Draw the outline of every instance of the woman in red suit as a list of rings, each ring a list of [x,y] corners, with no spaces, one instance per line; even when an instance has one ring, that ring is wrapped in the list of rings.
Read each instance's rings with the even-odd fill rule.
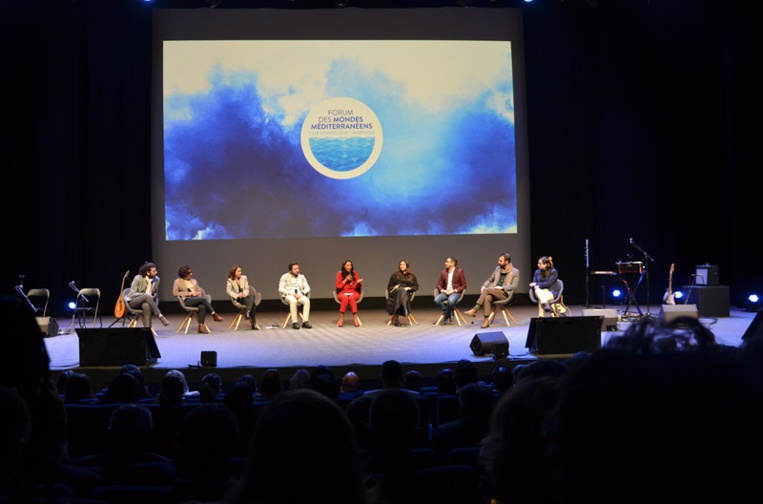
[[[336,275],[335,283],[337,291],[337,296],[340,302],[340,317],[337,325],[342,328],[344,321],[344,315],[347,309],[348,304],[353,314],[354,324],[357,328],[360,324],[357,314],[357,301],[359,300],[363,280],[355,270],[352,261],[346,260]]]

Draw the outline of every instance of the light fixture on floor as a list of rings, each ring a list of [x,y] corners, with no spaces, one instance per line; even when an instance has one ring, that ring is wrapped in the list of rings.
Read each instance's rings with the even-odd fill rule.
[[[752,294],[747,297],[745,309],[750,312],[754,312],[759,310],[763,304],[759,295],[755,294]]]

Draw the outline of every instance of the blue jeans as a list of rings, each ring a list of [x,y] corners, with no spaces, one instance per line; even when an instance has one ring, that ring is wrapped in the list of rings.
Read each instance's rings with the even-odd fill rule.
[[[434,299],[435,304],[445,313],[448,318],[452,317],[455,305],[460,298],[461,294],[455,292],[449,295],[447,295],[441,292]]]

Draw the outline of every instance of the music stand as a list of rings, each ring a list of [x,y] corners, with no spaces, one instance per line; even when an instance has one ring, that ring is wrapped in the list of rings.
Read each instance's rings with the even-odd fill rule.
[[[634,306],[639,316],[643,316],[643,313],[637,301],[636,295],[639,287],[643,279],[646,274],[646,270],[643,266],[643,262],[639,261],[631,261],[627,262],[617,262],[618,272],[619,277],[626,287],[626,305],[622,312],[621,316],[627,316],[629,312],[630,307]],[[638,275],[638,279],[633,289],[632,290],[625,276],[627,274],[634,275]]]

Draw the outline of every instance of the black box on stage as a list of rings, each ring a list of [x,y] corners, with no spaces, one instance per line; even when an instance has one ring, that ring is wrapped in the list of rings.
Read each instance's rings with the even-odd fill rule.
[[[200,362],[201,362],[201,366],[206,367],[217,367],[217,351],[201,351]]]
[[[583,316],[599,316],[603,317],[601,329],[602,332],[607,331],[617,331],[618,327],[617,328],[618,317],[616,309],[583,309]]]
[[[147,328],[80,328],[76,330],[79,340],[79,366],[120,366],[126,364],[144,365],[156,363],[157,359],[161,357],[151,329]]]
[[[695,285],[718,286],[719,284],[718,266],[705,264],[696,266],[695,277]]]
[[[476,334],[473,338],[470,344],[470,348],[475,355],[480,356],[492,355],[495,358],[503,358],[509,355],[509,343],[503,332],[486,332]]]
[[[728,286],[683,286],[684,292],[686,296],[686,304],[696,304],[697,309],[700,317],[730,317],[730,298]]]
[[[602,320],[601,316],[578,316],[572,317],[531,318],[525,345],[530,351],[538,356],[547,355],[573,355],[578,352],[593,352],[601,348],[601,334]]]
[[[44,337],[49,337],[56,336],[59,331],[59,326],[58,322],[54,319],[50,317],[36,317],[37,324],[41,331]]]

